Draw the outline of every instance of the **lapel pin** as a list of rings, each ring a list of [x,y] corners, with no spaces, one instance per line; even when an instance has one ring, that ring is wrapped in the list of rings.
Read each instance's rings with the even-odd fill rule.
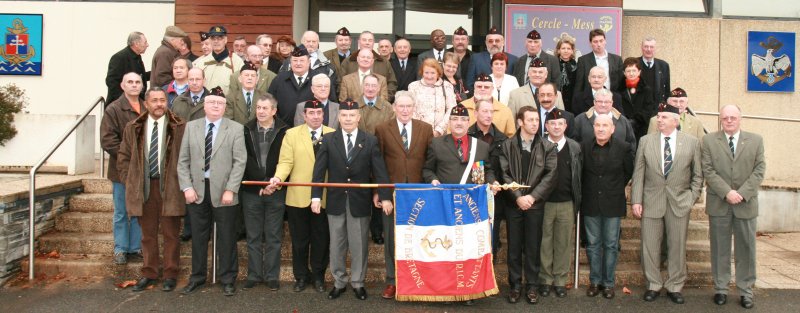
[[[358,146],[359,148],[363,148],[362,144],[358,144]]]

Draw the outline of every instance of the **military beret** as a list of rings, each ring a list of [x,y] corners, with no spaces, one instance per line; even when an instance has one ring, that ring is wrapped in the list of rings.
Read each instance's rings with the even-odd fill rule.
[[[484,73],[480,73],[476,78],[475,82],[492,82],[492,81],[491,77]]]
[[[292,51],[291,56],[294,57],[308,56],[309,54],[307,50],[304,45],[299,45]]]
[[[360,109],[358,103],[350,99],[346,99],[345,101],[340,102],[339,107],[339,111],[346,110],[356,110]]]
[[[307,100],[304,105],[304,109],[312,109],[323,108],[323,104],[320,101],[316,100]]]
[[[466,30],[462,27],[460,26],[455,30],[454,35],[457,35],[468,36],[468,34]]]
[[[225,95],[221,87],[219,86],[213,88],[209,91],[209,95],[207,96],[214,96],[225,97]]]
[[[245,71],[246,70],[250,70],[258,72],[259,66],[253,63],[249,62],[245,62],[243,66],[241,67],[240,72],[240,73]]]
[[[343,36],[351,36],[350,32],[349,31],[346,27],[342,27],[337,31],[336,35]]]
[[[658,107],[658,112],[665,112],[677,114],[680,114],[680,110],[678,108],[668,104],[661,102]]]
[[[529,68],[545,68],[546,66],[546,64],[539,58],[535,58],[534,60],[530,62]]]
[[[184,37],[188,35],[182,30],[182,29],[177,26],[168,26],[165,31],[165,32],[164,36],[173,37]]]
[[[467,109],[463,104],[459,103],[451,109],[450,116],[460,116],[469,117],[469,113]]]
[[[502,35],[502,34],[498,29],[496,26],[492,26],[489,30],[487,35]]]
[[[209,37],[214,36],[225,36],[227,35],[227,31],[225,27],[220,25],[216,25],[218,26],[212,26],[207,34]]]
[[[541,38],[541,37],[540,33],[536,30],[534,29],[528,33],[526,38],[529,39],[536,40],[540,40]]]
[[[201,42],[206,40],[211,37],[207,34],[209,33],[203,32],[199,32],[200,38],[200,40]]]
[[[679,87],[673,89],[670,94],[670,97],[688,97],[686,91],[683,89]]]
[[[554,109],[547,113],[545,117],[545,122],[552,120],[561,119],[565,119],[563,111],[557,108],[554,108]]]

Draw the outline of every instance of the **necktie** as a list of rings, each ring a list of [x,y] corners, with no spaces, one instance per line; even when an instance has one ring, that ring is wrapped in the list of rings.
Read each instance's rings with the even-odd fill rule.
[[[732,157],[736,156],[735,155],[735,153],[734,138],[735,137],[731,136],[729,138],[729,146],[731,153]]]
[[[312,129],[311,134],[312,146],[315,153],[315,156],[319,146],[318,143],[318,139],[316,135],[316,131]]]
[[[457,139],[457,150],[459,158],[463,161],[462,162],[464,161],[464,154],[462,150],[462,143],[463,145],[462,139]]]
[[[158,123],[154,121],[154,123],[151,135],[149,154],[149,158],[150,178],[158,178],[159,174],[159,164],[158,160],[159,152],[158,145],[159,141],[158,130]]]
[[[360,84],[364,85],[363,84],[363,79],[365,78],[366,74],[360,74]]]
[[[647,63],[647,67],[650,68],[652,67],[652,61],[648,61]]]
[[[369,103],[368,101],[368,106],[373,107],[374,106],[374,102],[370,101]]]
[[[347,156],[347,161],[348,163],[352,160],[353,144],[351,139],[352,135],[353,134],[348,133],[347,136],[347,142],[346,146]]]
[[[246,101],[248,116],[251,111],[252,98],[251,97],[251,92],[247,91],[245,95],[246,99]]]
[[[672,155],[670,146],[669,141],[670,137],[665,137],[664,154],[664,176],[666,179],[671,169],[672,161]]]
[[[205,139],[205,156],[204,171],[208,171],[210,168],[210,162],[212,153],[213,133],[214,124],[210,123],[208,127],[208,130]]]
[[[401,63],[401,70],[404,71],[405,71],[405,64],[406,60],[402,60]]]
[[[297,78],[298,86],[302,85],[303,79],[303,77],[302,76],[298,76]]]
[[[409,141],[405,123],[403,125],[401,135],[403,146],[405,151],[407,152],[409,149]]]
[[[442,54],[441,56],[442,52],[441,51],[437,51],[437,61],[441,63],[442,61]]]
[[[193,101],[193,105],[197,105],[198,104],[199,96],[192,96]]]

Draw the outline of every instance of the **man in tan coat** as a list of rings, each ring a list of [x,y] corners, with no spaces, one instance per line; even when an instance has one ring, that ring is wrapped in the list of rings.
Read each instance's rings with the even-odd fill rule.
[[[370,49],[360,49],[357,56],[358,68],[355,72],[349,74],[342,78],[342,79],[338,101],[341,102],[348,99],[355,100],[361,97],[364,93],[362,86],[364,77],[373,73],[378,78],[378,82],[380,86],[380,97],[385,100],[389,100],[388,88],[386,78],[385,76],[373,72],[373,65],[375,64],[375,60]]]
[[[162,87],[169,83],[174,79],[172,73],[172,67],[174,60],[180,57],[179,47],[184,44],[182,38],[188,36],[183,30],[176,26],[167,26],[161,45],[155,52],[152,61],[150,86]]]
[[[142,228],[142,251],[145,260],[141,271],[142,277],[133,288],[133,291],[143,291],[157,280],[159,268],[158,234],[163,236],[163,291],[171,291],[175,289],[179,268],[180,248],[179,241],[180,219],[185,213],[185,200],[178,184],[177,164],[185,126],[185,122],[167,110],[167,96],[162,89],[155,86],[147,91],[145,103],[148,110],[126,126],[118,157],[118,165],[121,180],[126,183],[126,207],[129,215],[138,217]]]

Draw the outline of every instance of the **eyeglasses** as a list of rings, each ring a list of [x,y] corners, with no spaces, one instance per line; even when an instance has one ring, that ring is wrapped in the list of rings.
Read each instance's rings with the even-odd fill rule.
[[[731,116],[723,117],[721,116],[720,118],[721,120],[730,122],[739,120],[739,117],[735,116]]]

